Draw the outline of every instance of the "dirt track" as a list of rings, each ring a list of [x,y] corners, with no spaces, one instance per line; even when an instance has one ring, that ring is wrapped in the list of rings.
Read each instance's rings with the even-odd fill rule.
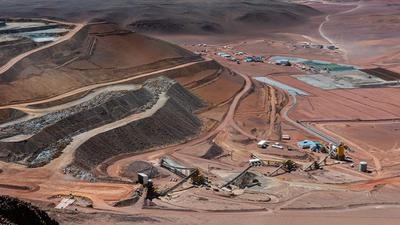
[[[398,203],[388,204],[386,197],[396,199],[399,179],[392,174],[379,172],[386,169],[381,161],[391,161],[383,152],[378,152],[376,147],[370,149],[374,153],[364,152],[373,159],[371,165],[378,170],[379,179],[373,174],[362,174],[348,164],[335,164],[331,161],[321,170],[306,172],[300,170],[289,174],[283,174],[276,178],[261,176],[268,193],[263,193],[263,197],[271,196],[272,202],[267,203],[248,200],[244,196],[251,196],[254,200],[259,187],[246,189],[243,196],[228,196],[202,188],[190,188],[181,190],[173,194],[169,200],[156,201],[160,208],[147,209],[141,207],[140,203],[134,206],[120,208],[110,207],[113,202],[129,197],[136,186],[117,183],[89,183],[72,179],[60,173],[62,166],[71,161],[75,149],[89,138],[98,134],[117,128],[125,123],[139,119],[137,114],[89,131],[77,136],[60,157],[47,166],[27,171],[19,165],[0,163],[4,171],[0,176],[1,183],[13,183],[17,188],[4,188],[6,193],[36,200],[43,200],[54,194],[78,194],[90,198],[93,202],[94,209],[83,209],[100,216],[105,211],[127,216],[137,215],[155,217],[163,224],[204,224],[242,224],[252,217],[251,223],[262,223],[266,220],[278,224],[372,224],[398,224]],[[153,149],[141,154],[133,154],[119,155],[104,162],[97,169],[100,174],[106,174],[114,178],[120,179],[120,173],[125,166],[137,160],[145,160],[156,164],[161,156],[169,155],[184,165],[196,166],[213,179],[222,182],[230,175],[237,173],[246,166],[250,153],[255,152],[266,160],[287,160],[287,156],[275,156],[273,149],[261,150],[255,147],[256,135],[248,132],[250,124],[238,123],[234,117],[238,108],[252,87],[251,75],[264,73],[265,67],[272,70],[277,68],[269,65],[234,65],[227,62],[228,66],[233,68],[244,82],[240,91],[235,92],[234,96],[209,109],[211,113],[206,111],[215,124],[199,136],[182,144]],[[294,146],[299,139],[312,138],[317,137],[328,142],[334,142],[338,138],[348,141],[349,145],[359,145],[358,140],[345,139],[352,131],[338,135],[336,130],[316,127],[296,121],[298,115],[290,113],[298,109],[306,115],[321,115],[329,118],[338,114],[358,115],[356,111],[325,110],[332,114],[318,112],[318,101],[314,102],[322,92],[310,88],[312,94],[310,98],[292,96],[291,104],[281,110],[275,106],[279,100],[275,98],[275,93],[281,90],[275,89],[266,95],[273,95],[268,103],[273,106],[268,117],[271,123],[269,129],[273,133],[274,120],[280,126],[279,111],[286,121],[282,121],[283,131],[300,133],[292,136],[293,140],[283,143]],[[136,79],[138,77],[131,77],[126,79],[88,86],[45,100],[12,105],[13,107],[33,113],[39,113],[74,105],[74,100],[64,105],[42,109],[29,107],[33,104],[48,103],[98,88],[106,89],[113,85]],[[371,107],[379,107],[370,103],[375,100],[361,94],[357,96],[355,89],[347,92],[328,92],[328,103],[323,102],[322,106],[331,105],[336,106],[338,99],[350,95],[354,98],[345,103],[351,105],[358,100]],[[199,158],[210,144],[216,144],[231,155],[212,160]],[[210,85],[221,79],[217,73],[203,80],[209,81],[196,87],[196,82],[188,82],[195,91]],[[196,64],[200,62],[194,62],[139,75],[143,78],[151,77],[156,74]],[[256,124],[260,119],[255,119],[259,111],[247,106],[241,116],[252,118]],[[304,159],[293,159],[299,164],[304,166],[309,165],[311,160],[319,159],[324,154],[310,153],[312,157]],[[29,193],[24,193],[17,187],[32,186],[37,183],[39,188]],[[166,178],[155,181],[162,187],[175,184]],[[261,167],[252,172],[267,175],[272,168]],[[278,73],[283,79],[289,74],[296,74],[288,69]],[[396,141],[390,149],[395,152],[399,149]],[[369,139],[368,135],[359,135],[360,140]],[[260,44],[265,41],[249,41],[250,44]],[[100,222],[93,220],[84,222],[94,224]],[[22,184],[18,177],[27,177]],[[371,112],[372,117],[382,111]],[[216,114],[224,114],[219,121]],[[347,123],[345,118],[336,122]],[[395,103],[391,103],[391,108],[396,108]],[[278,154],[285,154],[282,149]],[[383,106],[389,104],[380,102]],[[319,204],[310,206],[309,203]],[[381,153],[382,158],[376,156]],[[325,26],[321,24],[320,30]]]
[[[64,193],[57,188],[53,187],[53,184],[63,188],[67,188],[70,185],[65,185],[64,176],[60,174],[60,170],[65,163],[68,162],[73,153],[73,150],[82,143],[89,137],[95,135],[100,132],[104,132],[107,130],[112,129],[116,126],[120,126],[132,120],[142,118],[138,115],[133,115],[130,117],[126,118],[122,121],[116,121],[116,122],[94,130],[84,133],[67,147],[68,150],[60,157],[47,166],[42,168],[35,169],[30,171],[36,174],[34,179],[30,181],[35,183],[43,178],[39,177],[44,176],[49,176],[49,183],[41,183],[41,190],[45,189],[54,193]],[[251,81],[246,75],[241,75],[246,81],[245,85],[241,91],[235,96],[223,121],[215,130],[200,138],[179,146],[180,147],[173,147],[158,151],[152,154],[151,158],[158,157],[155,155],[162,155],[168,153],[172,153],[177,150],[187,147],[189,147],[208,140],[230,125],[237,106],[240,100],[247,92],[251,87]],[[79,193],[80,195],[89,197],[93,202],[94,206],[98,209],[111,209],[108,205],[103,202],[104,196],[102,199],[98,198],[96,186],[101,186],[101,183],[92,185],[84,183],[91,191],[96,190],[96,194],[88,194],[82,186],[80,191],[74,193]],[[74,182],[70,183],[74,186],[73,190],[76,190],[78,184]],[[6,178],[7,170],[4,171],[2,178]],[[115,199],[122,198],[115,195],[113,195]],[[139,157],[144,158],[146,154],[144,154]],[[112,166],[117,166],[118,162],[117,162]],[[8,181],[12,183],[13,182],[10,178]],[[50,173],[46,171],[57,171]],[[116,190],[119,188],[114,185]],[[163,97],[159,100],[162,101]],[[162,105],[161,103],[156,105]],[[41,191],[42,194],[45,193]]]
[[[110,165],[107,170],[107,172],[110,176],[115,177],[119,176],[119,172],[122,167],[126,165],[127,162],[131,162],[138,158],[142,159],[144,158],[148,160],[156,159],[162,155],[168,154],[172,154],[180,150],[189,148],[212,139],[222,131],[226,129],[231,125],[236,128],[233,118],[237,107],[239,102],[248,91],[250,90],[252,83],[251,79],[247,76],[239,73],[240,76],[245,80],[245,84],[241,91],[235,96],[230,104],[228,111],[225,113],[223,121],[214,129],[206,135],[183,144],[164,149],[158,150],[155,152],[146,153],[127,158],[119,159],[116,161],[111,160],[106,163]],[[250,135],[243,131],[239,127],[238,131],[242,131],[246,135]]]
[[[324,27],[326,23],[329,23],[331,16],[338,16],[356,11],[357,10],[363,6],[362,4],[362,0],[358,0],[360,1],[355,4],[353,3],[345,4],[341,3],[337,3],[337,4],[342,5],[356,5],[356,7],[352,8],[352,9],[337,13],[332,15],[328,15],[325,17],[325,21],[320,24],[319,29],[319,33],[323,39],[324,38],[329,44],[333,45],[340,46],[340,50],[344,53],[343,58],[344,56],[345,61],[348,61],[348,53],[346,49],[342,46],[338,45],[335,41],[324,32]],[[324,2],[324,4],[334,4],[332,3],[328,3]]]
[[[74,90],[48,99],[31,102],[27,102],[22,104],[9,105],[5,106],[1,106],[0,109],[9,108],[14,108],[22,107],[22,109],[27,106],[29,105],[33,105],[45,103],[54,101],[62,99],[80,93],[98,88],[112,85],[124,83],[128,81],[131,81],[136,79],[140,79],[156,75],[160,73],[166,72],[196,64],[204,62],[205,61],[201,61],[197,62],[193,62],[187,63],[169,68],[159,70],[147,73],[142,74],[132,77],[130,77],[120,80],[97,84],[87,86],[80,88]]]
[[[67,23],[58,21],[56,22],[61,23],[69,25],[75,25],[74,29],[70,31],[67,35],[63,36],[59,39],[47,45],[42,46],[38,48],[36,48],[24,53],[17,56],[12,59],[4,65],[0,67],[0,76],[5,72],[15,65],[17,63],[28,56],[32,54],[48,48],[52,47],[70,39],[77,33],[85,26],[86,26],[86,23],[77,23],[79,24]]]

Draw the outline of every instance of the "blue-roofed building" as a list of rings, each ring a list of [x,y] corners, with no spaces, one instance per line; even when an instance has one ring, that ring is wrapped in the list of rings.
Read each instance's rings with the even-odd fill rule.
[[[297,143],[297,144],[299,148],[304,149],[309,149],[315,152],[321,152],[324,147],[321,143],[313,141],[308,140],[304,140]]]

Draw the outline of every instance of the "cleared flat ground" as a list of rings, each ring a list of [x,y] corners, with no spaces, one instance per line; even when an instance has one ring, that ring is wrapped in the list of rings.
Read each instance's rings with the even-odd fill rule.
[[[304,83],[291,76],[273,76],[272,78],[284,83],[305,91],[311,95],[307,96],[298,96],[298,105],[289,115],[296,120],[305,121],[344,120],[369,120],[392,119],[396,119],[400,118],[400,104],[397,100],[400,96],[400,89],[396,88],[365,88],[351,89],[323,90]]]
[[[315,124],[316,127],[332,132],[339,137],[348,142],[350,142],[362,149],[367,151],[376,157],[379,161],[384,175],[389,176],[396,176],[400,171],[400,166],[399,162],[400,158],[399,151],[400,153],[400,125],[399,121],[392,121],[390,122],[365,122],[343,123],[327,123]],[[361,152],[360,158],[368,161],[371,166],[374,166],[374,163],[369,156],[364,155],[364,159]]]

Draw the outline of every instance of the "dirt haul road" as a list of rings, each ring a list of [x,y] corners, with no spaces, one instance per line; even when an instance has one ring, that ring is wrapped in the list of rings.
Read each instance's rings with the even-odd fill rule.
[[[108,86],[94,90],[83,97],[76,100],[62,104],[50,107],[44,108],[31,108],[31,106],[14,106],[11,108],[25,112],[27,115],[12,121],[0,124],[0,128],[2,128],[20,123],[28,121],[35,118],[38,118],[50,113],[54,113],[58,111],[66,110],[67,109],[89,101],[98,96],[102,94],[117,91],[131,91],[140,89],[142,87],[139,85],[114,85],[112,86]],[[2,139],[2,141],[13,140],[8,138],[6,139]],[[23,135],[17,135],[22,136]],[[32,135],[27,135],[30,136]],[[21,139],[16,139],[19,140]]]
[[[233,99],[230,105],[228,110],[225,115],[223,121],[219,125],[219,126],[204,136],[198,138],[183,144],[169,147],[155,151],[150,152],[137,155],[130,156],[129,154],[117,156],[113,159],[108,160],[106,163],[108,165],[106,171],[109,176],[114,177],[119,177],[119,173],[126,163],[131,162],[137,160],[145,160],[149,161],[157,159],[164,155],[169,154],[185,149],[192,147],[201,143],[206,142],[213,138],[222,131],[224,131],[228,126],[232,126],[234,128],[238,128],[238,127],[234,121],[234,115],[240,101],[248,92],[251,88],[252,82],[249,76],[240,73],[236,73],[239,75],[246,81],[242,89]],[[238,130],[238,131],[246,136],[251,136],[251,138],[255,138],[254,136],[246,133],[239,128]],[[101,164],[98,169],[103,166]]]
[[[205,60],[187,63],[172,67],[155,71],[146,73],[131,77],[126,78],[119,80],[103,83],[95,84],[79,88],[63,94],[50,98],[47,99],[24,103],[11,105],[1,106],[0,109],[12,108],[16,108],[22,110],[26,107],[30,105],[34,105],[39,104],[46,103],[58,100],[78,94],[87,91],[107,86],[109,86],[135,80],[138,79],[147,77],[161,73],[170,71],[181,68],[205,62],[206,61],[211,61],[211,59],[207,59]]]
[[[323,28],[327,22],[328,23],[330,20],[331,16],[335,16],[342,15],[353,12],[357,10],[362,7],[362,1],[360,0],[360,1],[355,4],[357,4],[356,7],[352,8],[352,9],[341,12],[334,14],[327,15],[325,18],[325,21],[322,22],[319,27],[319,32],[320,36],[326,40],[329,44],[339,46],[336,42],[325,33]],[[348,53],[346,49],[341,46],[340,45],[340,49],[343,53],[343,57],[347,62],[348,60]],[[330,4],[349,5],[356,5],[353,3],[348,4],[334,3],[330,3],[322,2],[325,4]]]
[[[5,72],[7,71],[17,63],[22,60],[28,56],[32,54],[48,48],[52,47],[70,39],[77,33],[85,26],[86,26],[86,23],[82,23],[74,24],[61,22],[64,24],[69,25],[75,25],[74,29],[69,32],[64,36],[63,36],[58,40],[49,44],[36,48],[24,53],[17,56],[13,58],[0,68],[0,76]],[[60,22],[58,21],[58,23],[62,23]]]
[[[63,150],[63,154],[59,157],[50,162],[48,166],[57,170],[61,170],[66,165],[72,163],[74,154],[76,149],[81,145],[91,138],[97,135],[126,125],[132,122],[146,118],[151,116],[164,106],[168,99],[165,93],[160,95],[158,101],[149,109],[143,112],[137,114],[133,114],[120,120],[116,121],[94,129],[88,131],[80,134],[72,138],[72,142]]]
[[[97,209],[116,211],[105,202],[110,201],[116,201],[127,197],[133,189],[130,185],[120,184],[92,183],[76,180],[64,175],[60,169],[70,160],[76,147],[83,143],[89,138],[94,135],[117,127],[130,121],[144,117],[154,112],[162,105],[166,98],[160,98],[160,103],[155,105],[150,111],[146,111],[143,115],[136,114],[122,120],[106,125],[98,129],[92,130],[84,134],[78,138],[74,138],[73,142],[63,154],[45,167],[30,169],[28,170],[22,166],[12,164],[0,163],[0,166],[5,169],[0,178],[0,183],[6,182],[10,184],[15,183],[20,184],[20,177],[27,177],[24,181],[23,185],[37,185],[40,187],[36,191],[23,194],[17,190],[9,189],[5,190],[5,194],[16,195],[29,199],[45,199],[50,196],[63,193],[68,194],[72,193],[90,198],[93,202],[93,207]],[[232,101],[228,111],[225,116],[222,123],[214,130],[206,135],[200,138],[184,144],[152,152],[149,158],[163,155],[169,152],[173,152],[183,148],[192,146],[204,141],[207,141],[231,124],[236,109],[240,101],[250,89],[252,82],[246,75],[239,74],[246,80],[242,90],[236,95]],[[146,153],[138,155],[142,161],[146,157]]]

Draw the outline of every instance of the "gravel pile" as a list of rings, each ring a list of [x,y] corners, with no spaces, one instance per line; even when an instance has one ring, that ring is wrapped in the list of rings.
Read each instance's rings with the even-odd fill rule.
[[[105,103],[106,102],[113,98],[115,98],[124,95],[120,92],[111,91],[113,92],[106,92],[102,93],[90,100],[69,108],[50,113],[47,114],[41,117],[31,119],[23,122],[0,128],[0,139],[2,139],[22,134],[27,135],[32,134],[36,134],[44,128],[70,116],[80,112],[85,111]]]

